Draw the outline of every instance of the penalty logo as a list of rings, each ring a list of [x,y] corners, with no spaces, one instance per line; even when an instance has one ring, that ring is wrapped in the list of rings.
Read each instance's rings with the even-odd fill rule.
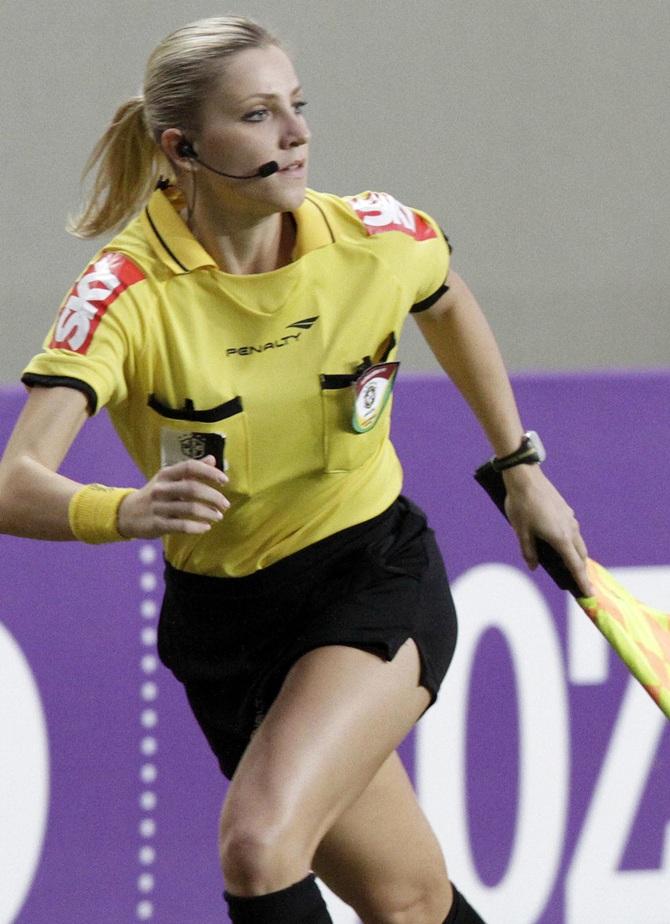
[[[302,334],[298,333],[289,333],[278,338],[261,343],[255,344],[249,344],[237,347],[231,347],[226,350],[226,356],[238,355],[245,356],[282,348],[295,343],[301,338]],[[286,326],[286,330],[292,328],[301,331],[307,331],[311,329],[317,321],[319,316],[314,316],[299,320]]]

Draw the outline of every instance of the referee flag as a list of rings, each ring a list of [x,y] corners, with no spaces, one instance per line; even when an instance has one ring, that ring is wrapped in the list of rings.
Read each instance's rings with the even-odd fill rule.
[[[577,602],[600,630],[625,663],[631,672],[663,711],[670,719],[670,614],[650,607],[640,602],[616,580],[610,572],[593,560],[589,560],[587,569],[596,594],[589,597],[578,597]]]
[[[558,586],[570,592],[576,599],[579,605],[595,624],[632,673],[666,715],[670,719],[670,614],[647,606],[639,601],[619,583],[609,571],[593,560],[588,560],[588,573],[595,592],[593,596],[584,597],[571,574],[556,551],[540,539],[537,543],[539,561]],[[485,463],[475,473],[475,479],[486,491],[504,516],[505,488],[501,473],[494,471],[490,463]]]

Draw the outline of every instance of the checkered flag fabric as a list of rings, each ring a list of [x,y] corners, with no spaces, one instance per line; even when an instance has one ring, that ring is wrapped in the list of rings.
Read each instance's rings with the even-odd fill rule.
[[[602,633],[633,674],[669,719],[670,717],[670,615],[641,603],[615,579],[609,571],[593,560],[589,560],[588,566],[589,576],[596,593],[589,597],[579,597],[577,602]]]

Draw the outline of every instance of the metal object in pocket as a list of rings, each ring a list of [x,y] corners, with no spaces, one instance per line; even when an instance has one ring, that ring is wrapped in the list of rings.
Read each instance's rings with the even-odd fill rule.
[[[202,459],[209,455],[214,456],[217,468],[224,471],[226,467],[225,454],[225,446],[226,438],[224,434],[216,433],[180,430],[165,427],[161,428],[161,468],[191,459]]]

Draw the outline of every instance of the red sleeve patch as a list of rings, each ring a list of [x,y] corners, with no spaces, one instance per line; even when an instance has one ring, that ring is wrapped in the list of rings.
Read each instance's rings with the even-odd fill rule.
[[[122,253],[107,253],[87,268],[77,281],[61,308],[56,323],[54,334],[48,347],[65,349],[82,354],[87,352],[99,323],[109,307],[125,290],[146,277],[135,264]]]
[[[418,241],[428,240],[438,236],[433,228],[423,217],[413,210],[403,205],[387,193],[371,192],[365,195],[346,197],[346,201],[350,204],[364,225],[369,235],[391,231],[400,231],[412,237]]]

